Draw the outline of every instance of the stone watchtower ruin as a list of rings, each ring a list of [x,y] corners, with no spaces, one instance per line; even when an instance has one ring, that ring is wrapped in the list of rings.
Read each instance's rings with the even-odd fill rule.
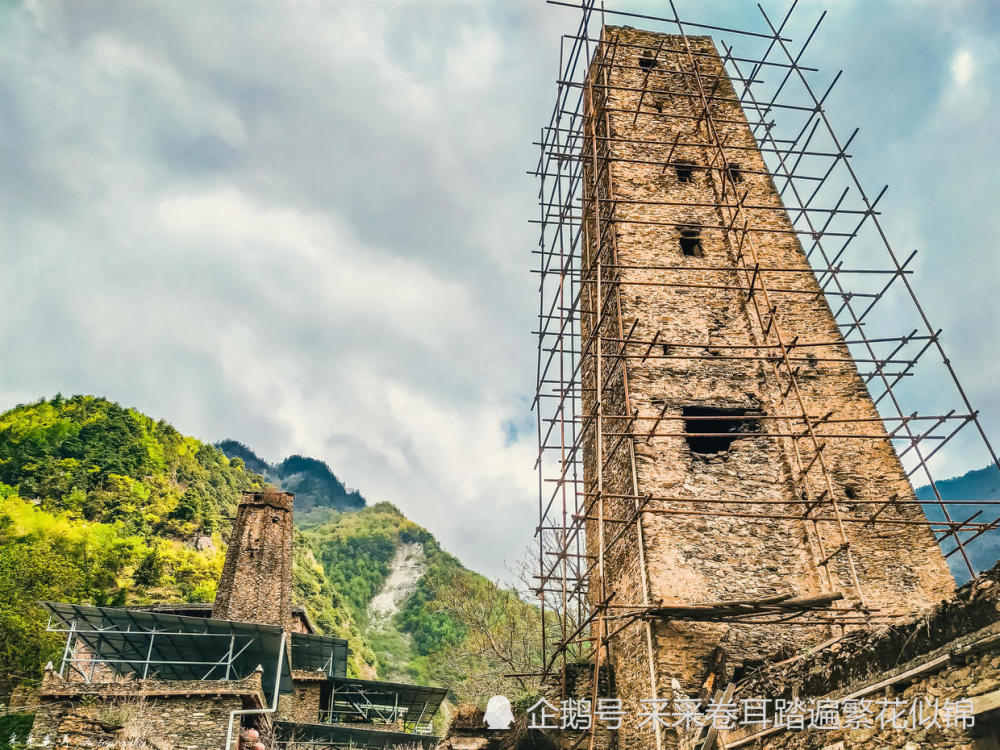
[[[587,587],[594,658],[611,674],[617,695],[635,711],[643,699],[712,694],[730,680],[741,663],[823,642],[855,623],[926,609],[950,595],[955,583],[871,397],[863,376],[806,255],[813,249],[799,239],[758,143],[744,109],[710,37],[661,34],[608,25],[594,54],[583,89],[580,148],[582,199],[579,272],[579,391],[581,408],[573,426],[557,415],[555,429],[580,435],[582,476],[574,480],[586,545],[572,553],[570,531],[549,570],[576,568]],[[760,616],[687,616],[682,609],[695,606],[698,613],[738,602],[750,606],[802,606],[793,628],[759,624]],[[628,712],[618,740],[628,747],[652,747],[632,716]],[[552,318],[572,307],[570,292],[552,306]],[[623,618],[640,613],[639,626],[628,627]]]
[[[212,612],[212,618],[278,625],[286,632],[293,632],[291,590],[292,581],[293,509],[294,496],[290,493],[274,491],[246,493],[238,507],[232,535]]]

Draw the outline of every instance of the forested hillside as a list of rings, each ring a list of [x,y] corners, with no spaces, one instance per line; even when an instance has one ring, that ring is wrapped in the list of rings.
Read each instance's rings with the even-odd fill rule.
[[[164,421],[157,422],[137,412],[99,398],[79,395],[69,399],[58,397],[18,407],[0,415],[0,480],[47,511],[61,511],[88,521],[118,523],[131,532],[160,534],[180,538],[196,534],[211,534],[218,530],[223,516],[232,514],[242,491],[262,486],[261,477],[246,471],[241,461],[231,461],[219,450],[183,435]]]
[[[220,450],[183,435],[164,421],[158,421],[103,399],[86,396],[58,397],[18,407],[0,416],[0,701],[16,681],[37,679],[44,662],[58,657],[57,641],[44,632],[46,620],[36,602],[46,599],[114,605],[170,601],[212,601],[224,558],[225,540],[241,491],[262,487],[262,477],[246,470],[241,460],[227,458]],[[353,673],[370,673],[374,659],[346,605],[301,539],[295,549],[294,590],[296,599],[323,630],[352,640]]]
[[[58,397],[14,408],[0,416],[0,703],[16,683],[38,680],[44,662],[58,659],[58,640],[45,633],[46,620],[37,602],[45,599],[120,606],[173,601],[212,601],[224,559],[226,541],[241,492],[271,483],[297,493],[294,598],[324,632],[349,638],[352,657],[348,670],[355,675],[448,685],[457,700],[484,699],[501,687],[505,674],[537,671],[539,656],[535,635],[539,630],[538,609],[465,567],[439,546],[431,533],[406,518],[395,506],[384,502],[368,506],[360,493],[348,491],[325,463],[298,455],[271,467],[244,445],[228,440],[219,448],[182,435],[172,426],[100,397]]]
[[[459,577],[481,577],[464,569],[455,558],[443,551],[429,532],[406,518],[390,503],[380,503],[353,513],[331,513],[326,520],[303,524],[302,534],[334,586],[343,593],[356,621],[361,624],[377,655],[380,673],[384,678],[429,681],[435,674],[434,653],[454,647],[466,637],[463,626],[442,610],[436,599],[436,587]],[[402,545],[409,546],[419,558],[416,574],[404,580],[398,601],[385,596],[386,608],[375,612],[370,606],[385,584]]]

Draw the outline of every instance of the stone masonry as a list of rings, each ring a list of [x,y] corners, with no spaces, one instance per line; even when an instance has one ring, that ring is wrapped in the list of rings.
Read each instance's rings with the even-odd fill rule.
[[[259,672],[244,680],[223,682],[179,681],[151,681],[82,683],[63,679],[52,671],[47,671],[38,693],[40,704],[37,708],[28,747],[93,748],[147,747],[153,750],[217,750],[224,747],[230,712],[238,709],[263,707],[264,700]]]
[[[756,665],[738,687],[733,699],[749,697],[788,704],[797,699],[804,705],[824,700],[845,705],[852,699],[858,708],[853,719],[831,728],[814,721],[800,728],[795,722],[772,722],[771,727],[739,727],[722,735],[725,748],[780,750],[831,750],[869,748],[913,750],[929,747],[957,750],[996,750],[1000,745],[1000,564],[962,587],[954,597],[925,614],[905,620],[890,628],[855,630],[834,641],[782,663]],[[948,720],[948,702],[966,702],[963,720]],[[922,705],[912,712],[908,709],[919,701]]]
[[[280,696],[276,719],[283,721],[309,723],[316,722],[321,715],[321,701],[322,687],[326,680],[326,675],[320,671],[293,670],[294,694]]]
[[[291,597],[292,576],[293,496],[290,492],[265,491],[245,494],[239,506],[212,614],[217,619],[279,625],[287,632],[293,632]]]
[[[602,441],[591,428],[584,437],[585,498],[601,497],[587,517],[628,518],[641,498],[652,496],[637,528],[611,546],[607,540],[619,527],[587,521],[588,556],[598,561],[589,589],[593,604],[613,594],[618,605],[673,604],[842,593],[839,605],[892,614],[925,610],[954,592],[954,580],[917,505],[894,505],[880,513],[884,524],[845,523],[846,547],[835,522],[800,520],[804,500],[817,501],[815,517],[871,516],[887,498],[916,499],[785,210],[711,38],[687,37],[701,77],[715,87],[710,113],[729,162],[724,168],[707,130],[684,38],[622,27],[607,27],[589,74],[585,103],[590,138],[584,141],[584,226],[582,302],[584,420],[602,406]],[[827,626],[772,627],[658,621],[627,628],[615,637],[610,653],[618,696],[634,707],[646,698],[669,696],[674,679],[689,696],[699,694],[713,670],[717,687],[741,662],[818,643],[833,634]],[[804,424],[780,420],[789,391],[802,400],[799,412],[828,419],[816,432],[830,436],[811,470],[802,468],[813,456],[807,442],[790,436]],[[751,279],[736,270],[740,252],[768,288],[774,308],[764,320],[756,316],[747,296]],[[740,248],[725,230],[733,215],[719,205],[735,202],[727,173],[735,175],[751,231]],[[796,388],[759,355],[780,329],[796,374]],[[619,747],[654,747],[651,730],[627,719],[620,733]],[[634,455],[620,447],[634,415]],[[696,438],[692,432],[731,432],[733,439]],[[602,343],[586,344],[600,318]],[[761,515],[751,521],[725,512]],[[603,64],[614,44],[614,66]],[[636,345],[622,342],[629,330]]]

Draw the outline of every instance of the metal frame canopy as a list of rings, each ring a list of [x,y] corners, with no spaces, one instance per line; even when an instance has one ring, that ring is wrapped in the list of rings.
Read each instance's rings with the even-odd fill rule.
[[[263,691],[270,702],[282,637],[281,628],[276,626],[177,615],[148,611],[60,603],[41,602],[50,615],[47,631],[67,634],[59,674],[65,677],[68,670],[88,682],[108,675],[108,669],[116,676],[133,675],[142,679],[216,681],[243,679],[250,676],[259,664],[263,670]],[[292,692],[291,669],[285,659],[281,669],[280,693]]]
[[[384,750],[397,747],[410,747],[417,745],[428,750],[435,747],[439,741],[438,737],[427,735],[416,735],[407,733],[323,724],[298,724],[283,722],[274,722],[275,747],[291,750]]]
[[[352,718],[378,723],[391,723],[401,719],[404,727],[416,733],[423,724],[429,726],[430,720],[438,710],[447,693],[447,689],[443,688],[349,678],[335,679],[328,709],[322,713],[327,721],[334,723],[344,720],[352,722]]]
[[[329,678],[346,678],[348,651],[348,642],[344,639],[313,634],[291,633],[291,662],[292,669],[300,670],[323,671]]]

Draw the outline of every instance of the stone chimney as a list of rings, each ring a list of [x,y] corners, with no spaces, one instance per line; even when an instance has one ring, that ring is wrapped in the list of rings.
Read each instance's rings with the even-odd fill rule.
[[[245,493],[238,509],[212,614],[212,618],[281,626],[287,632],[291,632],[292,543],[293,539],[293,494],[274,491]]]

